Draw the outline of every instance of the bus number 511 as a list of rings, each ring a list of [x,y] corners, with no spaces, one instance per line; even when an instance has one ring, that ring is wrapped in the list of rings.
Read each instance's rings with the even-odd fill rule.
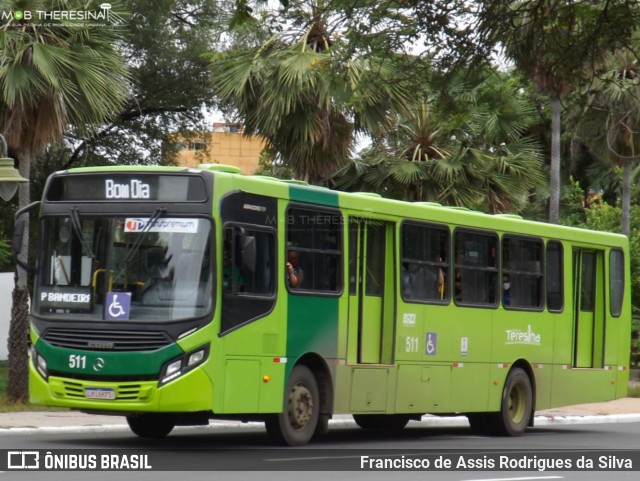
[[[418,352],[419,343],[419,339],[418,337],[408,336],[406,339],[406,352]]]
[[[86,356],[84,355],[70,355],[69,358],[69,368],[74,369],[82,369],[86,368]]]

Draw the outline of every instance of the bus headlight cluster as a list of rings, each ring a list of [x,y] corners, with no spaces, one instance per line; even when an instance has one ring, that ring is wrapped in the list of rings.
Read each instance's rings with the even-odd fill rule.
[[[207,344],[168,362],[162,368],[160,377],[159,386],[164,385],[188,372],[204,362],[208,358],[209,350],[209,345]]]
[[[46,380],[48,377],[48,368],[47,363],[44,357],[39,354],[33,346],[31,349],[31,355],[34,365],[41,376]]]

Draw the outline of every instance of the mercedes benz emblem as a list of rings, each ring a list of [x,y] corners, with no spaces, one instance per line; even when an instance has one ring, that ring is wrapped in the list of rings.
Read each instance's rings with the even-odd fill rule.
[[[93,363],[93,370],[97,372],[101,371],[104,367],[105,363],[104,359],[100,358],[96,358]]]

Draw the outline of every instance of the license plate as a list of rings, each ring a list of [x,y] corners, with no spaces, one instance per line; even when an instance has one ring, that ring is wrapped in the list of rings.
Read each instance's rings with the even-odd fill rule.
[[[94,399],[99,399],[114,400],[116,396],[114,390],[110,388],[85,388],[85,398]]]

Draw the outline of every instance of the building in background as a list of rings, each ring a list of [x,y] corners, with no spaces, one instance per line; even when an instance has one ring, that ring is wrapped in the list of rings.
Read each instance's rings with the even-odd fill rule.
[[[264,138],[257,136],[243,136],[243,125],[236,123],[214,122],[212,131],[203,135],[200,139],[182,142],[178,143],[177,165],[187,167],[194,167],[202,163],[213,163],[233,165],[239,167],[244,174],[253,174],[258,167],[260,155],[265,146]]]

